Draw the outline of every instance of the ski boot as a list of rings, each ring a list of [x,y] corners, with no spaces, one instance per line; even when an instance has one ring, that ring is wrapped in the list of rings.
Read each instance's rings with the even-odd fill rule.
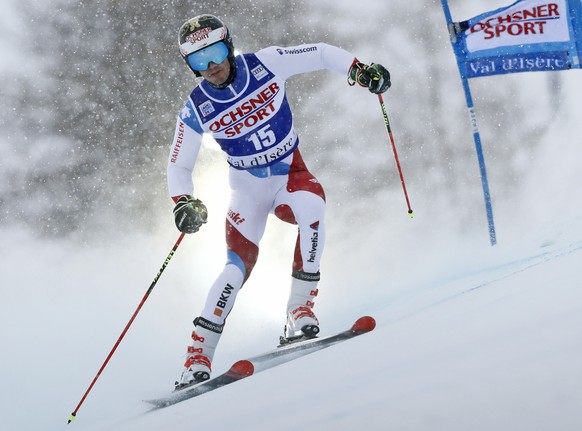
[[[175,382],[175,390],[179,390],[210,379],[212,359],[221,334],[213,331],[202,326],[200,326],[201,318],[195,319],[195,329],[192,333],[192,343],[187,350],[187,358],[184,365],[184,369],[179,380]]]
[[[287,307],[287,321],[284,331],[284,336],[280,337],[280,346],[294,342],[315,338],[319,332],[319,321],[313,312],[314,300],[318,293],[317,285],[319,280],[319,273],[311,274],[298,271],[294,271],[292,280],[291,291]]]

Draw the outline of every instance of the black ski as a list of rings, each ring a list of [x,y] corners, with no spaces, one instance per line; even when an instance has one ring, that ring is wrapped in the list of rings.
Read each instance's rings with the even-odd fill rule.
[[[241,360],[232,365],[228,371],[214,378],[198,384],[181,388],[176,390],[166,397],[144,401],[159,408],[166,407],[222,387],[234,382],[250,376],[254,373],[254,365],[249,361],[245,360]]]
[[[198,384],[178,389],[165,397],[144,401],[158,408],[163,408],[211,391],[250,376],[256,373],[323,349],[373,330],[376,324],[372,317],[364,316],[357,320],[350,329],[341,332],[324,338],[313,338],[302,341],[295,341],[284,344],[276,349],[259,355],[249,359],[236,362],[228,371],[214,378]]]
[[[374,319],[368,315],[360,318],[349,329],[333,335],[321,338],[313,338],[304,340],[292,341],[287,343],[283,342],[277,349],[270,351],[249,359],[253,364],[268,362],[277,358],[292,356],[302,356],[331,346],[338,343],[369,332],[374,329],[376,324]],[[276,362],[273,366],[287,361]]]

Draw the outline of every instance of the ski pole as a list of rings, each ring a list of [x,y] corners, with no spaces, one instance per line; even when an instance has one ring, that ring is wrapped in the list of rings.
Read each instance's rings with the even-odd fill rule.
[[[113,347],[86,391],[74,411],[70,415],[68,419],[68,423],[71,423],[75,418],[78,411],[92,389],[104,369],[124,337],[128,330],[158,281],[166,267],[176,251],[179,245],[184,237],[185,233],[181,233],[178,239],[158,272],[154,278],[150,286],[146,292],[134,313],[127,324]]]
[[[414,214],[412,209],[410,203],[404,179],[397,152],[394,140],[389,121],[387,112],[386,107],[384,103],[381,93],[377,94],[380,105],[382,110],[385,123],[391,144],[402,186],[406,202],[408,209],[408,215],[412,218]]]

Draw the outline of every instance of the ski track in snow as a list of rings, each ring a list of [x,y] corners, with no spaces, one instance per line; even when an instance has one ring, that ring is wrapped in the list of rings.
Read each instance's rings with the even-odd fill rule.
[[[164,409],[152,411],[139,400],[154,397],[159,388],[167,387],[168,373],[167,360],[159,360],[165,369],[152,369],[144,381],[141,363],[148,364],[158,355],[148,343],[159,344],[164,331],[136,344],[152,317],[153,307],[146,311],[124,342],[133,346],[120,348],[71,425],[64,424],[68,415],[103,358],[105,348],[112,347],[106,342],[94,348],[90,366],[78,365],[75,370],[68,369],[70,362],[59,349],[42,353],[58,358],[52,365],[49,387],[41,387],[27,401],[18,390],[3,405],[12,407],[4,418],[7,429],[146,431],[191,427],[216,430],[297,430],[296,420],[284,422],[285,412],[301,410],[301,429],[332,431],[352,429],[430,431],[548,430],[577,431],[582,425],[579,413],[582,402],[579,386],[582,380],[579,364],[582,359],[582,294],[578,286],[582,273],[578,268],[582,242],[572,241],[564,245],[545,246],[543,251],[526,255],[513,254],[457,275],[436,276],[434,284],[422,284],[391,293],[368,304],[368,313],[376,318],[378,325],[373,332],[260,372],[249,378],[218,390]],[[30,369],[20,368],[12,362],[11,374],[4,379],[10,385],[17,381],[12,375],[27,376]],[[100,330],[110,336],[118,330],[120,322],[112,320]],[[332,324],[343,327],[356,316],[341,315]],[[78,348],[92,348],[85,337],[76,342]],[[245,359],[230,351],[226,361]],[[34,415],[25,415],[30,403],[36,406]],[[94,304],[97,309],[107,309],[107,304]],[[144,350],[154,355],[144,361]]]
[[[546,263],[557,258],[569,255],[573,253],[578,252],[582,249],[582,242],[575,242],[559,249],[545,252],[488,268],[476,273],[473,277],[484,278],[486,280],[456,293],[444,297],[401,318],[405,318],[424,311],[425,310],[456,299],[461,296],[465,295],[511,277],[535,267]],[[465,285],[470,285],[470,281],[464,278],[460,280]]]

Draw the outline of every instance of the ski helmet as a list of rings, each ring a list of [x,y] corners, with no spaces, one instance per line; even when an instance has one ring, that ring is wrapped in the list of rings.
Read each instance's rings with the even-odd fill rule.
[[[188,56],[222,41],[228,50],[227,56],[231,66],[231,75],[234,75],[235,64],[234,59],[234,48],[229,30],[225,24],[218,18],[212,15],[204,14],[190,19],[183,24],[179,31],[179,45],[181,54],[188,66],[197,77],[201,76],[198,70],[192,67],[188,60]]]

